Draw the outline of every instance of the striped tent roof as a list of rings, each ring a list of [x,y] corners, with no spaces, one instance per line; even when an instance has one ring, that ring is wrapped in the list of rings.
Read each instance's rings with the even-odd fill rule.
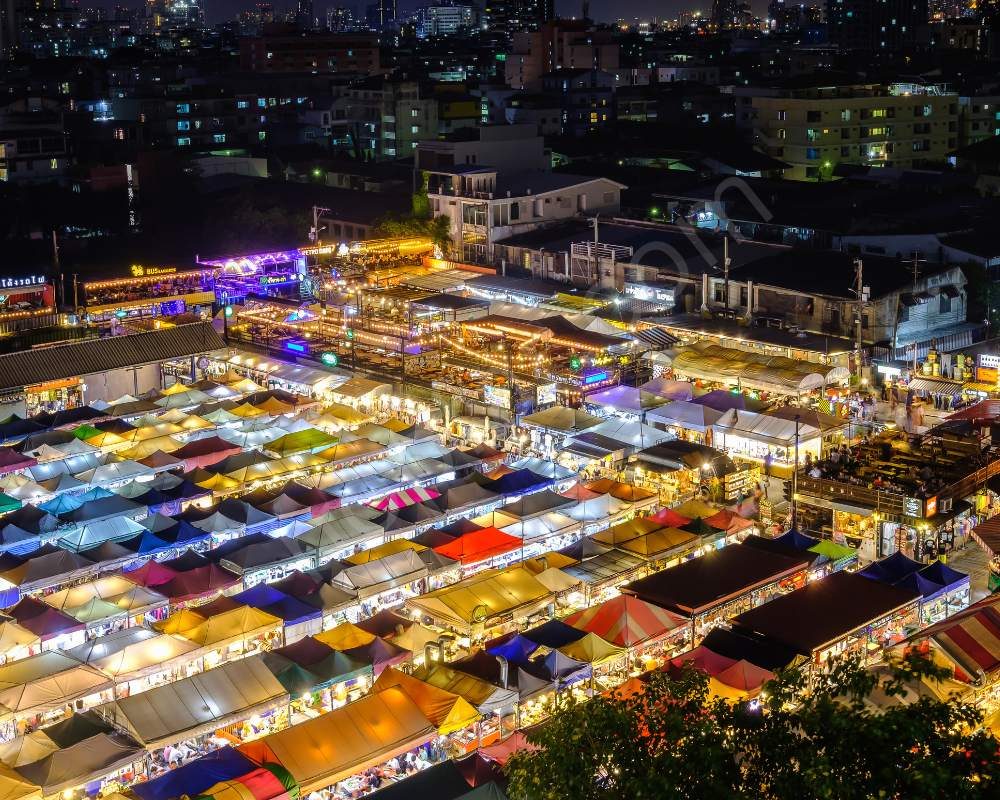
[[[992,595],[945,620],[922,631],[911,638],[910,643],[930,640],[935,644],[969,676],[989,675],[1000,670],[1000,596]]]
[[[599,605],[582,610],[566,618],[565,622],[578,629],[593,633],[618,646],[632,647],[664,637],[676,629],[687,624],[686,620],[665,609],[653,605],[633,596],[620,595]]]

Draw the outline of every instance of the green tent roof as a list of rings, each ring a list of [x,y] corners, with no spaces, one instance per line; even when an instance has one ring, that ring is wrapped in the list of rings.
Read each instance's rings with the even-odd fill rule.
[[[831,540],[822,540],[809,548],[809,551],[825,557],[832,561],[836,561],[856,555],[856,551],[849,547],[837,543]]]

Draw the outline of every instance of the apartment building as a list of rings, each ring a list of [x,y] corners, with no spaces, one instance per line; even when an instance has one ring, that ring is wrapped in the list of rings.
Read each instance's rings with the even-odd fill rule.
[[[377,35],[361,33],[303,33],[285,30],[240,39],[240,63],[242,69],[253,72],[272,73],[279,72],[328,73],[333,72],[371,75],[380,71],[380,53]]]
[[[878,85],[872,84],[798,89],[734,89],[738,106],[749,107],[749,113],[738,114],[737,118],[752,127],[756,146],[771,156],[790,164],[784,177],[799,180],[820,180],[833,178],[838,164],[891,167],[905,169],[944,162],[959,143],[959,97],[941,87],[909,84]]]
[[[373,77],[349,87],[335,103],[334,114],[337,121],[348,127],[356,147],[368,158],[389,160],[413,156],[416,146],[422,139],[437,135],[439,124],[437,99],[417,81],[396,81],[381,77]]]
[[[496,264],[494,245],[501,239],[571,218],[596,213],[611,214],[618,213],[623,185],[608,179],[538,171],[501,173],[494,167],[469,165],[425,171],[432,214],[449,218],[452,241],[462,260],[469,263]]]
[[[620,46],[611,31],[599,31],[591,30],[588,23],[581,21],[558,20],[544,25],[537,30],[520,32],[514,35],[512,52],[508,54],[505,63],[505,79],[508,86],[517,89],[537,90],[541,87],[544,75],[553,71],[563,69],[597,69],[615,73],[620,67]]]

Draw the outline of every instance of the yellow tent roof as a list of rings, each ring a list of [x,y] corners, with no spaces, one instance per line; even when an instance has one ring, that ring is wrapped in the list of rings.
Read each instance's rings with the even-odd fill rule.
[[[335,650],[343,651],[368,644],[376,638],[374,634],[364,630],[349,622],[345,622],[333,628],[315,635],[316,639]]]
[[[557,551],[548,551],[542,555],[522,561],[521,565],[536,575],[548,569],[553,568],[559,569],[576,564],[577,560]]]
[[[218,472],[210,478],[195,484],[210,491],[219,492],[231,491],[240,488],[240,482]]]
[[[594,540],[603,544],[615,546],[634,540],[661,528],[661,524],[649,519],[635,518],[614,525],[593,535]]]
[[[151,673],[164,670],[172,661],[184,658],[198,649],[198,645],[182,637],[166,634],[151,634],[151,638],[137,642],[101,658],[91,658],[89,663],[119,681],[127,681],[146,673]]]
[[[118,453],[125,459],[135,460],[142,459],[160,450],[166,453],[172,452],[183,446],[182,442],[170,435],[163,436],[141,441],[129,448]]]
[[[40,643],[40,637],[31,631],[12,621],[4,621],[0,623],[0,654],[7,654],[16,648],[21,646],[28,647]]]
[[[199,416],[191,414],[185,417],[185,419],[178,424],[186,431],[194,431],[207,429],[216,427],[214,424]]]
[[[251,405],[247,403],[244,403],[230,410],[230,413],[243,418],[250,418],[263,415],[267,413],[262,409]]]
[[[99,434],[96,434],[84,440],[86,443],[99,448],[104,448],[111,447],[123,444],[128,440],[111,431],[103,431]]]
[[[152,626],[158,632],[175,635],[184,635],[206,622],[207,618],[199,614],[193,608],[184,608],[172,614],[164,620],[154,622]]]
[[[598,664],[617,660],[626,654],[626,649],[612,644],[592,632],[588,632],[585,636],[575,642],[566,645],[558,649],[564,654],[579,661],[594,664]]]
[[[272,396],[260,403],[256,404],[256,407],[273,416],[277,416],[289,413],[296,409],[293,405],[283,402]]]
[[[701,500],[692,499],[673,509],[674,511],[683,516],[693,519],[699,517],[711,516],[717,513],[719,509]]]
[[[402,689],[393,687],[367,695],[338,709],[240,746],[240,750],[257,763],[280,763],[289,771],[299,785],[303,795],[328,787],[345,778],[377,765],[435,738],[434,726]]]
[[[184,433],[184,429],[174,423],[159,422],[157,423],[138,428],[130,434],[132,441],[136,443],[156,438]]]
[[[382,423],[383,427],[388,429],[393,432],[398,432],[407,428],[411,425],[397,418],[391,418]]]
[[[323,414],[320,420],[324,417],[329,416],[340,422],[350,424],[359,424],[374,418],[369,415],[367,415],[345,404],[339,403],[333,403],[324,407]]]
[[[452,585],[411,599],[407,601],[414,608],[433,617],[467,626],[528,605],[547,602],[552,594],[529,570],[519,566],[499,570],[488,570]]]
[[[0,800],[39,800],[42,796],[42,789],[21,776],[17,771],[0,763]]]
[[[439,734],[444,735],[466,728],[480,718],[480,714],[468,701],[458,694],[445,690],[389,667],[383,671],[372,687],[372,691],[376,692],[393,687],[401,689],[437,728]]]
[[[451,668],[443,664],[434,664],[429,669],[425,666],[415,673],[414,677],[427,684],[458,695],[467,701],[471,706],[478,708],[482,706],[497,693],[497,687],[472,675]]]
[[[31,733],[17,737],[10,741],[0,744],[0,764],[5,768],[9,768],[21,766],[39,761],[60,748],[43,730],[36,730]],[[4,796],[1,791],[0,796]]]
[[[91,581],[64,589],[43,597],[44,602],[53,607],[59,609],[80,607],[94,598],[112,601],[119,596],[137,587],[135,583],[120,575],[109,575]]]
[[[428,549],[426,547],[407,539],[395,539],[349,556],[343,560],[352,564],[364,564],[407,550],[418,552]]]
[[[181,394],[190,391],[190,387],[187,386],[179,381],[177,381],[162,391],[162,395],[167,396],[171,396],[177,394]]]
[[[563,592],[578,586],[582,583],[582,579],[574,577],[558,568],[551,567],[535,575],[537,580],[552,592]]]
[[[647,557],[652,557],[689,544],[694,545],[700,541],[700,536],[675,528],[662,528],[635,539],[617,545],[620,549]]]
[[[437,641],[442,635],[418,623],[415,623],[406,628],[401,634],[397,634],[387,637],[389,642],[413,653],[421,652],[428,642]]]
[[[281,628],[283,624],[281,619],[264,611],[248,606],[242,606],[212,617],[199,626],[181,634],[185,638],[204,647],[217,647],[234,640],[240,639],[263,633],[270,629]]]

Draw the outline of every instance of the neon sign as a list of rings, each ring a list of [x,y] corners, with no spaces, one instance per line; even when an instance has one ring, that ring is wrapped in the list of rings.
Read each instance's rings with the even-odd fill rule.
[[[601,371],[584,376],[583,381],[584,385],[591,385],[608,379],[608,373],[605,371]]]
[[[178,270],[176,267],[152,267],[133,264],[130,269],[133,277],[141,277],[165,275],[176,274]]]

